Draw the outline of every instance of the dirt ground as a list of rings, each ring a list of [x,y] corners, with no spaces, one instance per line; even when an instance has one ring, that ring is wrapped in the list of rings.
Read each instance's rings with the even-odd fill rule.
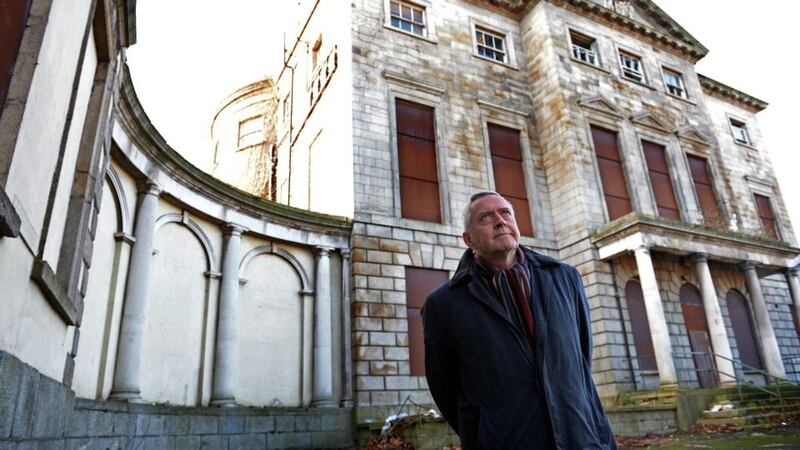
[[[618,437],[617,441],[620,449],[724,449],[800,449],[800,426],[794,425],[782,425],[750,431],[733,431],[722,429],[707,429],[700,428],[685,432],[638,438]]]

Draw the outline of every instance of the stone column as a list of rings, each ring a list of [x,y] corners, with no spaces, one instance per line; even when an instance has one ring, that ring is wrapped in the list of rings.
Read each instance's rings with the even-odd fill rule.
[[[677,385],[677,376],[673,358],[670,338],[658,286],[649,251],[646,246],[639,246],[634,252],[644,297],[644,301],[654,349],[661,385]]]
[[[711,343],[715,355],[715,362],[719,373],[720,383],[723,385],[736,384],[735,371],[732,361],[732,354],[729,341],[715,289],[708,265],[706,254],[696,254],[692,259],[694,263],[698,279],[700,283],[702,299],[709,330]]]
[[[795,312],[798,316],[797,319],[800,324],[800,277],[799,273],[800,271],[800,267],[795,267],[787,270],[786,275],[795,307]]]
[[[744,268],[747,286],[752,304],[754,314],[760,340],[759,343],[766,367],[768,373],[776,377],[785,378],[785,372],[776,336],[770,320],[768,311],[756,270],[756,263],[752,261],[747,261],[741,266]]]
[[[158,201],[162,189],[154,182],[148,180],[140,189],[134,236],[136,240],[133,246],[125,291],[122,322],[121,326],[115,370],[110,399],[119,401],[142,402],[140,391],[140,372],[146,308],[149,296],[150,276]]]
[[[215,345],[214,369],[212,386],[211,405],[220,406],[235,406],[234,389],[238,357],[236,344],[238,327],[238,310],[239,278],[238,269],[240,257],[241,234],[245,230],[241,227],[230,223],[225,226],[221,284],[220,288]]]
[[[330,279],[330,247],[318,247],[315,249],[316,255],[315,297],[313,346],[313,396],[312,407],[327,407],[336,406],[333,401],[332,356],[332,329]]]
[[[342,397],[341,406],[345,407],[349,407],[353,406],[352,365],[352,343],[351,320],[350,287],[350,249],[341,249],[342,263],[342,292],[341,301],[342,305],[341,310],[343,345]]]

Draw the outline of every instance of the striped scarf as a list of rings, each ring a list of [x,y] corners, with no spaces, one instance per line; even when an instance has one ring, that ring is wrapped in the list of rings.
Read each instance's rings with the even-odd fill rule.
[[[527,267],[524,253],[518,248],[515,263],[509,269],[498,269],[490,266],[479,259],[479,265],[483,270],[483,274],[486,280],[490,282],[494,290],[506,309],[509,316],[524,332],[528,340],[531,350],[535,349],[534,326],[531,305],[530,275]]]

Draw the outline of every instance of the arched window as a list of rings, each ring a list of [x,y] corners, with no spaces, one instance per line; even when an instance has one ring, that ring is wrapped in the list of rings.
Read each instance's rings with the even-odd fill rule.
[[[737,290],[730,290],[726,296],[726,301],[737,345],[740,361],[745,364],[758,369],[763,369],[759,353],[750,310],[744,297]]]
[[[654,352],[651,333],[644,302],[643,293],[640,283],[634,280],[627,281],[625,289],[625,296],[632,330],[634,339],[635,348],[640,370],[657,370],[657,365]]]

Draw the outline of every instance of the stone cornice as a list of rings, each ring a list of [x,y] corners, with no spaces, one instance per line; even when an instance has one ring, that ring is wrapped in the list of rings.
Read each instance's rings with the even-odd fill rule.
[[[587,14],[592,17],[623,28],[663,48],[687,56],[691,62],[696,62],[709,52],[705,47],[652,2],[648,0],[638,0],[634,2],[641,11],[647,13],[671,34],[666,34],[651,27],[602,6],[590,0],[547,0],[552,3],[564,7],[568,7]]]
[[[787,267],[789,261],[800,256],[800,248],[796,248],[784,242],[765,239],[760,237],[726,230],[713,229],[701,226],[654,217],[630,214],[597,229],[590,237],[590,241],[598,247],[608,247],[636,234],[643,236],[654,249],[670,253],[683,254],[706,253],[710,259],[732,262],[756,258],[763,264],[778,267]],[[659,245],[659,241],[672,240],[670,245]]]
[[[240,190],[217,179],[195,167],[169,146],[151,122],[139,101],[132,83],[128,67],[124,65],[120,89],[120,98],[116,105],[116,117],[125,132],[141,151],[146,154],[158,168],[180,183],[214,201],[253,216],[293,228],[319,233],[342,235],[348,235],[352,222],[347,218],[308,211],[269,201]]]
[[[709,95],[717,97],[728,102],[732,102],[749,110],[755,113],[764,110],[769,104],[764,101],[733,88],[713,79],[701,74],[697,74],[704,92]]]

